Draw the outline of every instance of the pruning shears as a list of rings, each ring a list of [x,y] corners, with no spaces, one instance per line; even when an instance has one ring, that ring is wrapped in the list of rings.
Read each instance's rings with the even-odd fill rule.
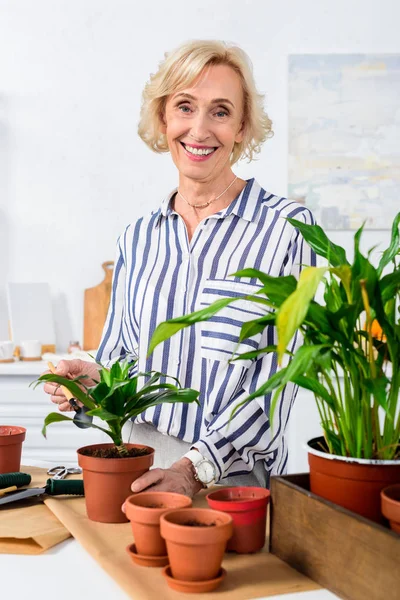
[[[84,496],[84,487],[83,480],[62,480],[48,479],[44,487],[27,488],[20,490],[15,489],[20,485],[26,485],[30,483],[30,476],[22,473],[10,473],[12,474],[0,475],[0,506],[33,497],[44,495],[56,496],[57,495],[69,495]],[[2,485],[4,486],[4,482],[1,478],[5,479],[7,476],[6,488],[1,489]],[[20,476],[25,476],[24,478]]]

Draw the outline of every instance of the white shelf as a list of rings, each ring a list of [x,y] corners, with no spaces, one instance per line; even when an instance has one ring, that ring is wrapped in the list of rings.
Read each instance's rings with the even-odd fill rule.
[[[13,376],[19,376],[24,375],[28,376],[33,375],[39,375],[48,369],[47,362],[42,360],[40,361],[25,361],[15,360],[14,363],[0,363],[0,375]]]

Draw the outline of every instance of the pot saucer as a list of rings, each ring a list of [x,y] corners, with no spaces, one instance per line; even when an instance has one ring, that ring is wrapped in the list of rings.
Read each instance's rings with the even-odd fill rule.
[[[204,581],[186,581],[178,580],[172,577],[170,565],[168,565],[163,568],[162,573],[166,579],[168,586],[177,591],[188,593],[204,593],[212,591],[218,587],[226,576],[226,572],[225,569],[221,568],[216,578]]]
[[[169,560],[167,555],[163,556],[150,556],[138,554],[136,549],[136,545],[134,543],[128,546],[127,546],[126,550],[131,557],[132,561],[137,564],[141,566],[152,567],[162,567],[169,564]]]

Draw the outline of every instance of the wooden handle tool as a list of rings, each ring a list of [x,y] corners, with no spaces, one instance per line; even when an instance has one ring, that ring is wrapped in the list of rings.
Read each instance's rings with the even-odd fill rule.
[[[61,388],[68,401],[73,400],[76,402],[76,401],[73,394],[68,390],[65,386],[61,385]],[[50,371],[54,374],[56,374],[56,369],[52,362],[49,361],[47,364]]]
[[[16,491],[17,490],[17,486],[14,485],[3,489],[0,489],[0,497],[7,493],[12,491]]]

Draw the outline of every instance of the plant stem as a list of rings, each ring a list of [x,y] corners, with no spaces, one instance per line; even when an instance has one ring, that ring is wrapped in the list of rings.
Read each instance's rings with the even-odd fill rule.
[[[129,457],[129,453],[127,448],[126,447],[122,442],[120,445],[116,445],[116,447],[120,456],[123,457]]]

